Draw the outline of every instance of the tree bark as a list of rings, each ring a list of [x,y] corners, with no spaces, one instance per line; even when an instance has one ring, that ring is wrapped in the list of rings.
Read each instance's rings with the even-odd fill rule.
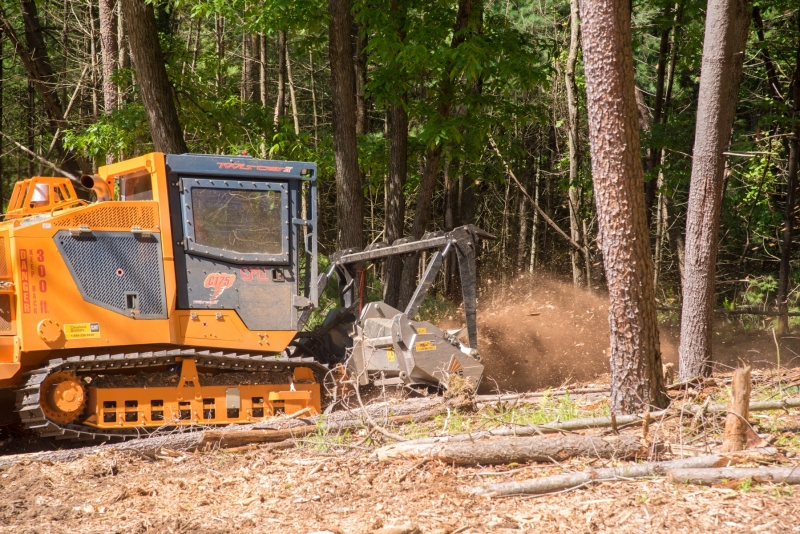
[[[119,51],[118,47],[117,26],[118,26],[114,0],[99,0],[100,31],[103,73],[103,88],[104,110],[105,115],[111,114],[117,106],[119,98],[117,85],[113,79],[117,66]],[[106,158],[107,165],[113,163],[115,156],[111,153],[107,153]]]
[[[336,172],[337,193],[338,245],[340,249],[363,247],[363,193],[358,161],[356,129],[355,88],[356,89],[351,41],[351,0],[328,0],[328,7],[330,15],[329,30],[329,53],[331,73],[331,90],[333,129],[333,141]]]
[[[167,74],[157,31],[154,12],[152,4],[145,4],[144,0],[121,0],[130,51],[137,77],[139,91],[143,104],[155,150],[169,154],[180,154],[188,152],[172,93],[172,87]]]
[[[792,277],[791,260],[796,198],[797,192],[798,162],[800,155],[800,123],[797,119],[800,115],[800,45],[798,45],[795,70],[793,83],[791,85],[793,92],[792,98],[793,102],[792,118],[794,135],[789,141],[789,159],[788,163],[786,204],[784,214],[785,221],[784,226],[777,297],[780,312],[779,323],[779,334],[785,334],[789,332],[788,315],[788,302],[789,286]],[[800,28],[800,14],[798,14],[798,28]],[[777,81],[771,84],[777,88]]]
[[[701,375],[710,375],[712,358],[712,333],[715,271],[722,200],[725,163],[724,151],[730,142],[751,12],[747,0],[709,0],[707,11],[692,167],[686,224],[684,280],[679,353],[679,380],[683,381]]]
[[[285,31],[278,31],[277,45],[278,65],[277,93],[274,117],[274,123],[276,126],[285,115],[286,101],[286,66],[287,40]]]
[[[609,293],[609,320],[611,335],[611,408],[613,413],[635,413],[651,405],[663,407],[668,401],[664,390],[653,279],[653,269],[643,195],[644,181],[639,140],[639,123],[637,114],[631,41],[630,4],[624,0],[599,0],[581,3],[583,50],[586,73],[588,116],[594,187],[597,206],[599,229],[598,241],[602,252]]]

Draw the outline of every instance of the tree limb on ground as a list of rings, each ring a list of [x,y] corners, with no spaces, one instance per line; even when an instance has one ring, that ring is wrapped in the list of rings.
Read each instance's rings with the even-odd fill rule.
[[[747,480],[758,483],[768,482],[795,485],[800,484],[800,466],[791,466],[789,467],[769,467],[747,468],[726,467],[718,468],[674,468],[667,472],[667,478],[670,482],[678,484],[687,484],[709,485],[720,484],[728,482],[739,482]]]
[[[609,458],[627,459],[646,457],[649,453],[649,447],[636,435],[622,435],[604,438],[596,436],[562,436],[553,438],[539,437],[514,437],[489,440],[422,443],[403,442],[383,447],[375,451],[379,461],[389,461],[399,459],[414,459],[425,458],[439,460],[448,464],[471,465],[490,465],[497,464],[558,461],[576,457]]]
[[[726,465],[737,462],[759,460],[766,458],[772,461],[780,457],[775,448],[764,448],[734,453],[702,456],[676,460],[637,464],[608,468],[594,469],[581,472],[567,473],[522,481],[507,482],[475,487],[463,487],[460,491],[473,495],[483,495],[495,497],[523,494],[546,494],[564,491],[597,482],[647,477],[664,474],[671,470],[689,468],[707,468]]]

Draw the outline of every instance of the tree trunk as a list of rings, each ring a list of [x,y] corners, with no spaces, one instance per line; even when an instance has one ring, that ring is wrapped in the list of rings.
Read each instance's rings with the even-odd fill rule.
[[[662,28],[661,33],[657,68],[656,89],[651,134],[655,132],[662,119],[664,94],[669,44],[670,27]],[[658,181],[655,175],[646,183],[645,195],[646,199],[646,211],[648,218],[648,227],[652,221],[653,206],[658,188]],[[661,155],[661,149],[653,147],[653,142],[651,136],[651,147],[649,151],[647,170],[651,173],[660,165]],[[664,8],[664,21],[668,19],[671,13],[672,5],[668,2]]]
[[[131,54],[138,82],[138,87],[150,130],[154,150],[170,154],[180,154],[188,152],[172,94],[172,87],[167,74],[157,31],[154,12],[152,4],[145,4],[144,0],[121,0]]]
[[[367,81],[367,57],[366,48],[368,44],[366,33],[361,36],[361,28],[355,23],[352,28],[353,34],[354,66],[354,70],[356,93],[356,133],[360,135],[368,133],[368,115],[367,102],[365,96],[365,88]]]
[[[286,87],[286,53],[287,47],[285,31],[279,31],[278,34],[277,44],[278,66],[277,95],[274,116],[274,123],[276,126],[285,115]]]
[[[581,234],[579,220],[581,209],[581,198],[579,170],[578,135],[579,130],[577,97],[578,93],[575,78],[575,69],[579,49],[580,31],[580,24],[578,0],[570,0],[570,46],[566,65],[565,80],[568,114],[569,173],[568,202],[569,206],[570,236],[577,244],[581,242]],[[584,285],[584,276],[580,252],[571,246],[569,251],[572,266],[573,278],[573,284],[577,287]]]
[[[242,72],[241,97],[243,102],[260,102],[258,59],[260,58],[258,35],[244,32],[242,38]]]
[[[779,279],[777,298],[780,312],[779,323],[779,334],[785,334],[789,331],[788,316],[788,302],[789,286],[792,277],[791,262],[793,230],[797,189],[798,161],[800,154],[800,123],[797,119],[800,115],[800,45],[798,45],[794,78],[792,85],[793,91],[793,109],[792,116],[794,136],[789,141],[789,154],[785,216],[785,222],[781,255]],[[798,14],[798,27],[800,27],[800,14]]]
[[[531,253],[529,267],[529,272],[532,274],[536,268],[538,247],[537,240],[537,235],[539,223],[539,211],[534,209],[533,212],[533,218],[531,226]],[[540,170],[538,167],[537,170],[534,181],[534,200],[538,205],[540,201]]]
[[[527,232],[527,202],[524,195],[520,194],[519,197],[519,211],[518,215],[519,219],[519,230],[517,238],[516,272],[519,273],[523,272],[526,252]],[[529,178],[524,181],[526,182],[530,182]],[[529,176],[529,170],[525,172]],[[525,183],[526,188],[529,186]]]
[[[631,37],[630,4],[625,0],[599,0],[581,3],[583,47],[586,75],[588,116],[594,187],[599,225],[598,241],[602,252],[609,293],[609,320],[611,335],[611,408],[613,413],[632,413],[641,411],[648,406],[665,406],[668,401],[664,390],[653,280],[653,268],[643,195],[644,181],[639,140],[639,125],[635,93]]]
[[[267,70],[267,41],[266,36],[263,32],[258,35],[259,41],[259,92],[262,108],[267,108],[268,104],[268,100],[267,83],[268,79]]]
[[[386,241],[390,244],[404,235],[405,206],[404,186],[407,178],[408,138],[408,116],[405,106],[406,94],[400,96],[399,101],[390,105],[389,113],[390,141],[390,151],[389,174],[385,220]],[[384,301],[391,306],[398,307],[400,298],[400,278],[402,273],[403,263],[402,258],[397,255],[386,259],[385,276]]]
[[[318,119],[317,98],[316,93],[313,50],[309,50],[309,60],[310,82],[310,88],[312,100],[313,123],[314,131],[314,143],[316,147],[318,144],[318,126],[319,117]]]
[[[328,7],[330,15],[329,30],[329,51],[331,75],[331,91],[334,153],[336,172],[337,193],[338,247],[344,249],[363,246],[363,193],[357,153],[355,94],[355,81],[351,40],[351,0],[328,0]]]
[[[286,72],[289,90],[295,134],[300,135],[300,129],[298,111],[297,102],[294,83],[292,75],[291,63],[288,44],[287,42],[286,53]]]
[[[99,0],[99,11],[103,73],[103,88],[104,110],[105,114],[111,114],[116,107],[119,99],[118,88],[112,77],[116,71],[119,52],[117,36],[117,19],[114,0]],[[115,155],[108,153],[106,157],[106,164],[113,163]]]
[[[686,224],[684,279],[679,355],[679,380],[684,381],[700,375],[710,375],[712,358],[712,333],[715,271],[722,200],[725,160],[723,153],[729,145],[741,77],[745,47],[751,13],[747,0],[709,0],[707,11],[692,167]]]

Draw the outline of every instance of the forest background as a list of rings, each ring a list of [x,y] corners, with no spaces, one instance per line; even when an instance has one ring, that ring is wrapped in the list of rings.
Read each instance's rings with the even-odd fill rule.
[[[257,157],[314,161],[319,164],[321,243],[324,253],[473,223],[499,237],[484,243],[480,261],[485,280],[501,284],[522,273],[545,271],[598,291],[605,285],[593,194],[577,1],[413,0],[322,2],[318,0],[154,2],[155,22],[179,122],[189,152],[252,155]],[[41,158],[78,173],[154,150],[120,3],[113,0],[3,1],[0,26],[0,193],[3,206],[16,179],[55,173]],[[732,139],[726,158],[716,272],[717,307],[748,312],[774,310],[786,299],[789,311],[800,310],[799,275],[779,267],[795,260],[797,149],[800,72],[800,8],[791,0],[753,5]],[[677,321],[683,274],[683,238],[692,161],[706,5],[687,1],[639,0],[632,4],[633,51],[647,211],[655,270],[656,294],[664,319]],[[332,110],[343,64],[352,70],[355,98],[336,123],[355,127],[358,143],[352,159],[359,188],[347,199],[337,190]],[[407,300],[423,262],[413,257],[404,264],[388,262],[371,278],[372,290],[394,305]],[[329,32],[333,4],[350,14],[347,48]],[[437,284],[438,303],[457,301],[457,275],[451,265]],[[797,325],[788,320],[775,324],[783,332]],[[762,324],[760,315],[744,325]],[[353,216],[362,230],[352,231]],[[341,62],[343,50],[352,60]]]

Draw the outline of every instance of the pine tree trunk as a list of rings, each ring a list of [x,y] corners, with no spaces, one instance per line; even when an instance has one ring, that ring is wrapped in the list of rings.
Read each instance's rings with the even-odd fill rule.
[[[789,287],[792,277],[791,260],[793,231],[797,190],[798,162],[800,155],[800,126],[798,119],[800,112],[800,45],[798,45],[794,78],[792,85],[793,91],[793,109],[792,118],[795,134],[789,142],[789,154],[786,203],[785,210],[785,222],[780,267],[778,290],[777,296],[780,314],[779,319],[779,334],[785,334],[789,332],[788,315],[788,301]],[[800,28],[800,14],[798,14],[798,28]]]
[[[333,131],[333,142],[336,173],[337,192],[338,248],[343,249],[363,246],[363,196],[361,178],[359,171],[356,134],[355,81],[351,40],[351,0],[327,0],[330,17],[329,28],[329,52],[331,75],[331,91]]]
[[[711,340],[712,334],[715,272],[724,178],[725,158],[723,154],[730,142],[751,12],[747,0],[709,0],[707,11],[692,167],[686,226],[684,278],[679,355],[679,380],[686,380],[711,373],[712,351]]]
[[[611,334],[611,408],[613,413],[637,413],[649,406],[665,406],[668,401],[664,391],[653,280],[653,269],[643,195],[644,180],[639,139],[639,124],[636,103],[631,36],[630,3],[626,0],[598,0],[581,3],[582,38],[586,76],[589,131],[594,186],[599,226],[599,244],[602,252],[609,294],[609,322]]]
[[[155,150],[169,154],[180,154],[188,152],[173,97],[171,84],[167,74],[157,31],[155,17],[152,4],[145,4],[144,0],[121,0],[130,50],[137,78],[139,93],[141,97]]]
[[[113,77],[116,71],[119,52],[117,36],[117,19],[114,0],[99,0],[99,11],[103,73],[103,90],[104,110],[105,114],[110,114],[116,109],[119,98],[118,89]],[[114,154],[107,153],[106,158],[107,165],[114,162]]]

